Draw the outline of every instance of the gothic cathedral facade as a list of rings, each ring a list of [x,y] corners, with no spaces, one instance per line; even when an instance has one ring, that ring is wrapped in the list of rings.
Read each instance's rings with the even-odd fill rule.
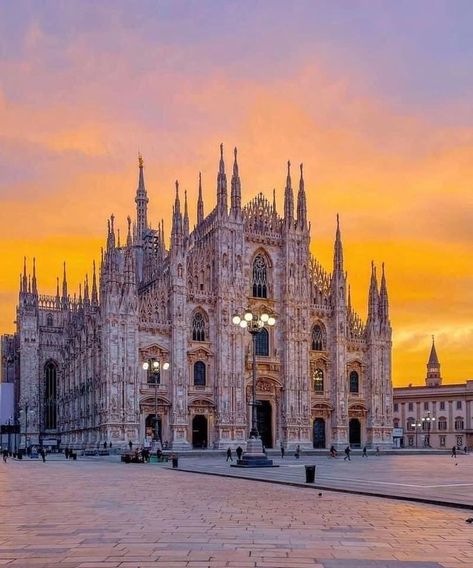
[[[25,444],[52,443],[85,449],[112,442],[115,447],[125,447],[130,441],[140,445],[154,436],[174,449],[244,447],[249,433],[252,378],[251,334],[232,324],[232,316],[247,309],[274,315],[277,324],[259,333],[256,344],[258,427],[266,447],[305,448],[356,445],[391,447],[392,440],[391,330],[384,268],[379,287],[375,269],[372,265],[367,321],[363,323],[352,308],[344,266],[340,228],[337,220],[332,273],[326,272],[310,252],[310,236],[302,164],[296,199],[288,163],[283,215],[261,192],[243,207],[236,149],[229,192],[222,147],[217,177],[217,203],[213,210],[205,216],[200,177],[195,228],[190,231],[186,194],[183,209],[177,181],[169,247],[165,243],[164,228],[151,229],[148,219],[148,199],[141,156],[136,201],[136,222],[128,218],[128,232],[125,244],[117,239],[114,216],[109,219],[106,246],[97,275],[94,267],[91,283],[86,279],[77,296],[69,295],[65,267],[61,290],[58,278],[56,295],[39,295],[35,263],[28,277],[26,263],[20,281],[16,339],[19,375],[18,421]]]

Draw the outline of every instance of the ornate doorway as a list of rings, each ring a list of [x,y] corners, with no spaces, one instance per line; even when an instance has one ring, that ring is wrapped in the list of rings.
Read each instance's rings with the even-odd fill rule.
[[[157,419],[154,414],[148,414],[145,420],[145,436],[151,440],[158,440],[162,442],[162,419],[158,414]]]
[[[352,418],[349,422],[349,442],[350,446],[359,447],[361,446],[361,425],[360,420],[356,418]]]
[[[203,415],[195,415],[192,421],[192,444],[193,448],[208,448],[208,424],[207,417]]]
[[[257,417],[258,431],[262,440],[263,444],[265,448],[273,448],[272,425],[272,407],[270,401],[266,400],[258,401],[257,412]]]
[[[326,448],[325,424],[325,420],[321,418],[316,418],[313,423],[313,448]]]

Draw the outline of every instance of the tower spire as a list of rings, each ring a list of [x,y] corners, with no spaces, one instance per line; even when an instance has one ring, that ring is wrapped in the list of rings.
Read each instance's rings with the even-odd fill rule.
[[[380,318],[382,322],[387,323],[389,320],[389,305],[387,287],[385,274],[384,261],[382,264],[382,275],[380,287],[380,307],[379,305],[380,313]]]
[[[93,305],[97,305],[98,303],[97,285],[96,272],[96,264],[94,259],[93,264],[93,272],[92,287],[91,300]]]
[[[39,294],[38,293],[37,287],[36,270],[36,261],[34,256],[33,259],[33,265],[32,284],[32,293],[35,295]]]
[[[135,200],[136,205],[137,225],[137,237],[139,241],[141,241],[148,227],[147,214],[147,206],[149,201],[145,187],[144,176],[144,165],[142,156],[139,152],[138,156],[139,172],[139,177]]]
[[[435,338],[432,334],[432,344],[428,362],[427,363],[427,368],[426,385],[429,387],[436,387],[441,385],[442,381],[440,370],[440,363],[437,354],[435,344]]]
[[[219,168],[217,178],[217,209],[220,215],[227,215],[228,210],[227,205],[227,181],[225,171],[224,159],[223,154],[223,144],[220,144],[220,155]]]
[[[337,222],[335,242],[334,247],[334,251],[333,272],[343,274],[343,247],[341,237],[339,215],[337,212],[336,222]]]
[[[202,194],[202,185],[201,172],[199,172],[198,196],[197,207],[197,223],[198,225],[203,221],[204,217],[204,206]]]
[[[63,267],[63,273],[62,292],[62,297],[63,301],[67,300],[68,294],[67,278],[66,273],[66,263],[64,260]]]
[[[187,190],[185,190],[184,195],[184,211],[183,226],[184,236],[187,237],[189,236],[189,220],[188,209],[187,194]]]
[[[27,293],[28,282],[27,275],[27,262],[26,257],[25,255],[24,260],[23,275],[22,282],[23,286],[22,287],[22,291],[25,293]]]
[[[304,185],[303,170],[303,165],[301,162],[300,167],[300,176],[299,189],[297,201],[297,223],[299,228],[303,230],[307,228],[307,212],[306,197]]]
[[[239,171],[237,159],[237,149],[235,146],[234,151],[234,156],[233,171],[231,183],[231,206],[230,210],[233,217],[237,217],[241,210],[241,183],[239,175]]]
[[[378,320],[379,308],[379,296],[378,289],[376,272],[376,268],[372,260],[371,267],[371,276],[369,292],[368,305],[368,322],[372,323]]]
[[[289,160],[287,163],[287,174],[285,191],[284,206],[284,214],[286,225],[292,225],[294,218],[294,198],[292,186],[291,175],[290,171],[291,163]]]

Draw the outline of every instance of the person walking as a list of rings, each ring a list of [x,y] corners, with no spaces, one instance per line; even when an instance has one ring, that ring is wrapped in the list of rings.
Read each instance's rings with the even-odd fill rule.
[[[44,448],[42,446],[39,451],[40,454],[43,462],[44,464],[46,461],[46,452]]]
[[[379,446],[376,446],[376,454],[374,455],[379,456],[381,455],[380,452]]]
[[[345,453],[344,461],[349,460],[347,461],[351,461],[351,457],[350,456],[351,450],[349,446],[347,446],[344,451]]]
[[[367,448],[368,447],[364,446],[362,452],[362,457],[366,457],[366,458],[368,457],[367,452]]]
[[[338,457],[337,456],[337,452],[334,446],[335,445],[332,445],[329,452],[331,457],[334,458]]]
[[[284,445],[283,446],[282,442],[280,446],[281,458],[284,459],[285,451]]]
[[[300,445],[298,444],[295,451],[295,458],[298,459],[300,458],[301,448],[300,450]]]
[[[452,449],[451,453],[451,457],[455,458],[457,457],[456,450],[456,446],[453,446]]]
[[[238,460],[242,460],[241,459],[243,452],[242,448],[239,445],[236,450],[237,458]]]
[[[69,448],[66,446],[64,450],[65,459],[68,460],[69,458]]]
[[[230,446],[227,450],[226,455],[226,461],[227,463],[230,459],[233,462],[232,452]]]
[[[131,440],[130,439],[129,444],[128,442],[130,453],[132,450],[133,444]]]
[[[8,451],[7,449],[3,449],[2,454],[4,464],[5,463],[7,463],[8,457]]]

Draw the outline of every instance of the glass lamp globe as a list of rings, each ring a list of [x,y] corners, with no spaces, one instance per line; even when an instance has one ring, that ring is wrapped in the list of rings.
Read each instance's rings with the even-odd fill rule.
[[[233,324],[238,325],[240,324],[241,320],[240,316],[238,315],[234,315],[232,319]]]
[[[268,319],[268,325],[272,326],[275,325],[276,321],[277,320],[273,317],[271,315]]]
[[[163,365],[163,369],[165,370],[169,369],[170,365],[168,362],[165,362]]]
[[[142,366],[143,370],[147,371],[149,368],[149,364],[148,362],[144,362]]]
[[[263,313],[260,317],[261,320],[266,323],[269,319],[269,315],[267,313]]]
[[[160,365],[159,361],[154,361],[153,363],[153,367],[154,369],[158,369]]]
[[[239,325],[240,325],[241,328],[246,328],[248,324],[249,323],[245,320],[241,320]]]
[[[244,318],[247,322],[251,321],[253,318],[253,314],[249,311],[245,313]]]

